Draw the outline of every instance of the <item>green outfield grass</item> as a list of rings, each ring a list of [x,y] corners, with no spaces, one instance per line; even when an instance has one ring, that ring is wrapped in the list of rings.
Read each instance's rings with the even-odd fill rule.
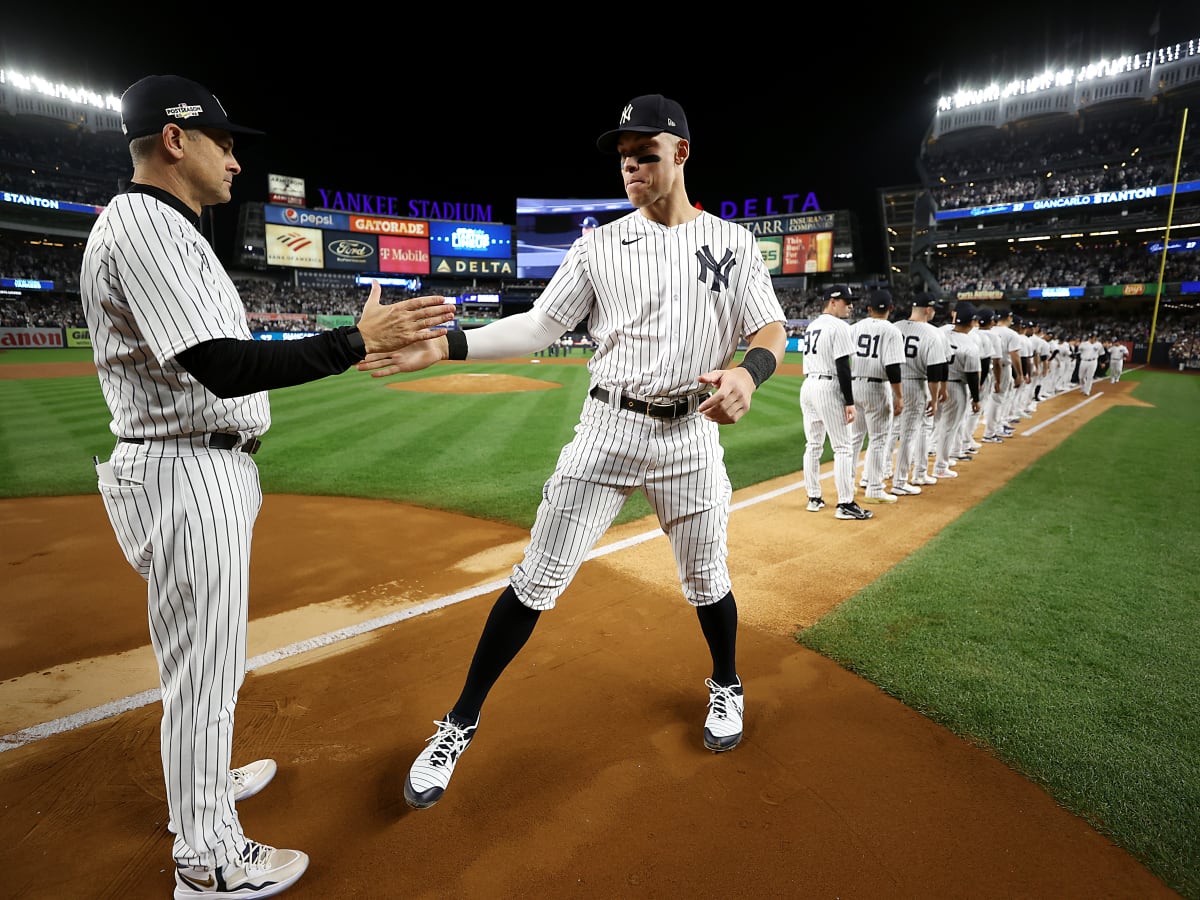
[[[1195,545],[1200,534],[1200,379],[1184,373],[1128,372],[1149,407],[1119,406],[1108,410],[845,604],[797,636],[798,641],[866,678],[917,711],[987,749],[1135,855],[1183,896],[1200,900],[1200,559]],[[258,457],[265,491],[386,498],[529,526],[544,482],[576,423],[588,377],[584,366],[496,363],[470,367],[546,380],[561,388],[510,394],[450,395],[395,391],[387,383],[446,374],[448,367],[381,381],[353,371],[304,386],[272,392],[274,424]],[[112,450],[107,413],[95,376],[0,382],[2,497],[93,493],[96,487],[90,459]],[[798,401],[801,378],[779,374],[763,385],[744,421],[721,432],[735,489],[801,469],[804,439]],[[20,351],[0,354],[0,364],[17,362],[91,359],[88,351]],[[650,513],[640,495],[628,504],[620,522]]]

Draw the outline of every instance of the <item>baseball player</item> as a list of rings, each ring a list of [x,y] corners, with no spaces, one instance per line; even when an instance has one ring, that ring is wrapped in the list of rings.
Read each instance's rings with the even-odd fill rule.
[[[1109,383],[1114,384],[1119,382],[1123,373],[1124,361],[1129,355],[1128,347],[1123,343],[1112,339],[1107,346],[1109,354]]]
[[[989,329],[993,337],[994,363],[993,391],[985,406],[983,443],[1002,443],[1004,439],[1012,434],[1012,429],[1008,427],[1007,409],[1021,369],[1020,350],[1020,341],[1008,324],[1012,319],[1011,311],[1002,309],[994,311]]]
[[[905,360],[902,369],[903,410],[898,417],[899,442],[896,453],[891,492],[897,496],[920,494],[922,490],[918,483],[934,483],[926,475],[928,467],[928,454],[923,440],[925,416],[935,416],[942,383],[946,381],[949,358],[948,343],[943,334],[929,322],[935,299],[931,292],[920,292],[914,298],[909,318],[896,323],[904,342]]]
[[[695,208],[688,199],[683,173],[692,151],[688,123],[680,103],[655,93],[636,97],[623,108],[615,127],[598,138],[599,149],[617,154],[625,191],[635,210],[577,239],[531,310],[393,354],[371,355],[358,367],[377,376],[421,369],[441,359],[500,359],[529,353],[585,319],[598,348],[589,362],[590,386],[575,433],[546,484],[525,553],[491,610],[460,694],[410,768],[403,792],[407,803],[418,810],[437,803],[476,732],[482,706],[491,687],[527,641],[541,613],[552,608],[633,491],[643,490],[671,544],[685,599],[694,606],[712,658],[703,746],[715,752],[729,751],[741,741],[745,697],[735,662],[737,612],[727,564],[727,526],[731,493],[717,426],[737,422],[749,409],[753,393],[782,360],[786,345],[785,317],[752,232]],[[729,367],[743,336],[749,345],[741,365]]]
[[[803,334],[803,365],[805,378],[801,386],[800,399],[806,442],[803,468],[808,498],[807,511],[819,511],[825,506],[820,485],[820,462],[827,434],[833,453],[837,505],[835,516],[840,519],[865,520],[873,515],[855,502],[855,459],[852,447],[852,429],[856,411],[852,382],[851,359],[854,349],[850,327],[844,320],[849,314],[852,295],[847,285],[837,284],[823,290],[825,305],[822,313],[809,323]]]
[[[1092,390],[1098,362],[1105,349],[1095,333],[1091,331],[1085,339],[1080,341],[1078,349],[1079,357],[1079,392],[1085,396],[1089,396]]]
[[[988,397],[992,395],[991,382],[995,372],[994,358],[997,354],[994,337],[985,325],[990,326],[993,314],[987,309],[975,309],[975,327],[971,332],[977,341],[980,357],[980,373],[979,382],[980,406],[978,410],[970,411],[966,414],[962,433],[962,455],[974,454],[982,448],[982,444],[974,438],[983,417],[983,412]]]
[[[947,371],[947,390],[945,403],[939,404],[935,425],[935,460],[933,474],[938,479],[959,477],[950,462],[961,454],[963,439],[962,434],[967,414],[979,412],[979,385],[980,361],[979,344],[971,333],[979,316],[971,303],[964,301],[956,305],[954,326],[947,335],[951,347]]]
[[[275,762],[263,759],[246,770],[230,770],[235,705],[245,672],[251,533],[263,498],[254,455],[271,422],[267,390],[343,372],[370,351],[386,350],[442,333],[421,326],[443,324],[453,315],[441,296],[382,306],[374,285],[358,327],[342,327],[299,342],[254,342],[237,291],[198,226],[203,207],[229,201],[232,181],[239,172],[233,135],[260,133],[231,122],[215,97],[202,85],[170,74],[143,77],[123,93],[120,111],[133,165],[133,179],[97,217],[86,244],[81,271],[81,294],[100,382],[117,442],[109,460],[97,463],[98,487],[121,550],[146,583],[151,642],[158,662],[162,700],[160,744],[175,864],[175,897],[267,897],[286,889],[305,873],[309,857],[301,851],[274,848],[245,837],[233,801],[261,788],[275,771]]]
[[[858,458],[866,441],[866,455],[864,467],[865,487],[864,501],[870,503],[894,503],[899,498],[883,489],[883,480],[893,417],[904,408],[901,386],[901,371],[904,359],[903,340],[899,329],[887,318],[894,307],[893,297],[888,289],[876,289],[868,292],[865,298],[866,315],[851,326],[851,334],[854,351],[853,366],[854,396],[857,409],[852,429],[852,444],[854,451],[853,473],[858,471]]]

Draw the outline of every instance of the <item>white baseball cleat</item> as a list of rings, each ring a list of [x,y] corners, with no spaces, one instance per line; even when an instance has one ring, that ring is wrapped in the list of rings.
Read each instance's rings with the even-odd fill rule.
[[[231,769],[229,774],[234,786],[234,798],[235,802],[252,797],[266,787],[276,774],[277,766],[273,759],[260,759],[242,767]]]

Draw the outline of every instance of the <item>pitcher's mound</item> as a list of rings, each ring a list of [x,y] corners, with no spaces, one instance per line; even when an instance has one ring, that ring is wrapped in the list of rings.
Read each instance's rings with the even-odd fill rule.
[[[561,388],[560,384],[512,375],[488,373],[473,373],[432,377],[413,381],[389,384],[389,387],[396,390],[441,393],[496,393],[554,389]]]

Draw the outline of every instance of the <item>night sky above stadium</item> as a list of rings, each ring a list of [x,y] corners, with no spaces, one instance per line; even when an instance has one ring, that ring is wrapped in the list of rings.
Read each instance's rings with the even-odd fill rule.
[[[711,9],[690,6],[578,7],[536,25],[526,13],[513,20],[454,14],[433,27],[401,5],[330,6],[310,15],[288,7],[263,7],[279,19],[274,26],[239,19],[237,8],[218,5],[168,11],[155,23],[149,5],[113,23],[73,5],[59,17],[44,2],[4,16],[0,28],[0,67],[117,93],[144,74],[172,72],[204,82],[218,95],[234,120],[267,131],[265,138],[241,140],[236,151],[243,168],[233,199],[265,200],[267,171],[306,179],[311,201],[317,188],[446,201],[492,204],[496,220],[511,222],[515,197],[619,197],[623,194],[615,159],[595,150],[595,137],[612,126],[623,103],[637,94],[659,92],[681,101],[688,115],[694,149],[687,173],[690,197],[716,213],[718,204],[758,199],[758,216],[772,197],[777,211],[787,195],[814,196],[823,210],[853,209],[863,227],[865,268],[880,267],[876,189],[918,183],[915,161],[940,95],[1070,64],[1141,52],[1200,35],[1200,3],[1114,4],[1045,2],[964,8],[956,21],[951,4],[915,4],[885,16],[833,5],[810,17],[804,5],[765,5]],[[818,19],[846,14],[832,31],[822,31]],[[588,12],[604,18],[604,25],[587,23]]]

